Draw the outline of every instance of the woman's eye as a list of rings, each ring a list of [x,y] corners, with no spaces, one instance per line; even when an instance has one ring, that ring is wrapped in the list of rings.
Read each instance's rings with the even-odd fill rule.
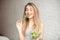
[[[28,9],[25,10],[28,11]]]
[[[32,7],[31,9],[30,7],[30,11],[33,11]]]

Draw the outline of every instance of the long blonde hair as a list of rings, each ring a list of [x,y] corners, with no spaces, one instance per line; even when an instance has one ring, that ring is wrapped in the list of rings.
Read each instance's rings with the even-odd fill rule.
[[[34,23],[33,30],[41,29],[40,28],[41,26],[41,22],[39,18],[39,12],[35,4],[30,2],[31,3],[27,3],[24,9],[23,19],[22,24],[23,25],[22,32],[25,37],[25,32],[27,28],[27,26],[29,22],[27,19],[24,19],[24,15],[26,15],[25,10],[26,12],[26,8],[28,5],[33,7],[34,11],[34,18],[33,16]]]

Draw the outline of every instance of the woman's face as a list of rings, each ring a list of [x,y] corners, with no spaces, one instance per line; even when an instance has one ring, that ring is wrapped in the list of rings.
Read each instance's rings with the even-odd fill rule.
[[[28,17],[29,18],[33,18],[34,14],[34,10],[32,6],[28,5],[26,7],[26,11],[25,12]]]

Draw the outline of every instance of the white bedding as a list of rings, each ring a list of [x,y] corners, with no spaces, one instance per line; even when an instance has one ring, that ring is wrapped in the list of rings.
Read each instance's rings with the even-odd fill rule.
[[[0,36],[0,40],[9,40],[9,38],[4,36]]]

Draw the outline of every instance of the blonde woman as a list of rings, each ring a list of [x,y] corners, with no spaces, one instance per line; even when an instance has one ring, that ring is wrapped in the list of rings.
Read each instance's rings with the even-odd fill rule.
[[[24,10],[23,19],[22,20],[18,20],[16,23],[17,28],[19,33],[19,39],[22,40],[44,40],[43,37],[43,25],[39,19],[39,12],[35,4],[33,3],[27,3],[25,6]],[[37,35],[40,31],[40,35],[37,36],[40,36],[34,39],[31,34],[32,32],[32,31],[36,32]]]

